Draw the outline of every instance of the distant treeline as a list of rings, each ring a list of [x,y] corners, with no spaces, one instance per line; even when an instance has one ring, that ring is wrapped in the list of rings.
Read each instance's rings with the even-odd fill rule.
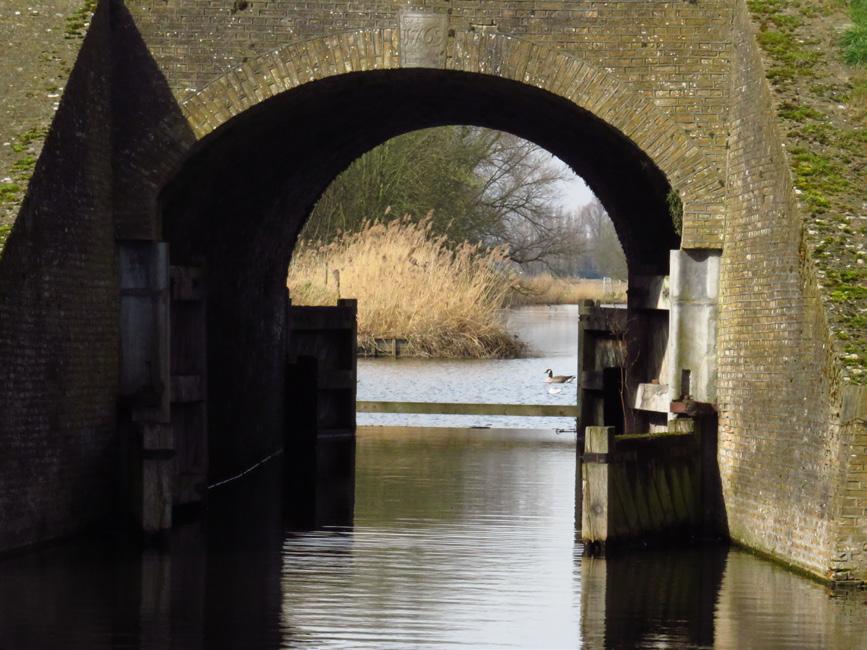
[[[362,156],[337,178],[319,200],[301,236],[303,241],[329,243],[345,231],[358,232],[367,219],[429,219],[430,230],[455,245],[465,241],[488,248],[504,248],[507,258],[527,272],[570,276],[626,278],[626,263],[614,229],[599,201],[569,209],[563,207],[560,195],[567,171],[553,160],[551,155],[533,144],[507,133],[466,126],[448,126],[412,132],[390,140]]]

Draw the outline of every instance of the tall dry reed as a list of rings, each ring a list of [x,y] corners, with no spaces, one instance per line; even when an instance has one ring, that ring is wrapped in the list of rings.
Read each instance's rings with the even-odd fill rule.
[[[608,283],[598,280],[555,277],[546,273],[533,276],[523,276],[516,280],[509,303],[514,306],[528,305],[577,304],[584,300],[592,300],[607,303],[626,303],[626,282],[614,280]]]
[[[407,340],[414,354],[421,356],[482,358],[513,356],[521,352],[521,344],[504,329],[498,311],[505,303],[514,282],[508,270],[506,252],[501,249],[489,250],[465,243],[455,248],[448,245],[446,239],[433,233],[429,217],[418,224],[406,218],[387,223],[369,222],[361,231],[343,233],[330,244],[298,244],[290,266],[287,282],[294,304],[333,304],[339,297],[358,298],[358,339],[361,346],[372,346],[374,339],[398,338]]]

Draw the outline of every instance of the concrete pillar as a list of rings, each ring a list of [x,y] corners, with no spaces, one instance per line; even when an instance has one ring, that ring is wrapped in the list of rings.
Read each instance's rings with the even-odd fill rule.
[[[670,298],[667,376],[664,381],[670,388],[671,402],[688,395],[696,402],[716,403],[716,380],[717,374],[716,343],[720,261],[721,250],[675,250],[670,253]]]

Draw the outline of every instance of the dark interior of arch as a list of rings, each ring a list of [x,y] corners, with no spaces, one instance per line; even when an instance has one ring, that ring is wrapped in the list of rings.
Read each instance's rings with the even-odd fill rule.
[[[212,474],[219,478],[266,454],[277,444],[283,428],[283,344],[285,333],[285,274],[294,243],[315,202],[333,179],[360,155],[396,135],[418,129],[451,124],[466,124],[507,131],[542,146],[572,167],[599,197],[614,222],[632,273],[667,273],[669,250],[680,246],[665,203],[670,187],[664,175],[634,143],[594,115],[557,96],[529,85],[485,75],[420,69],[352,73],[308,84],[266,101],[237,116],[199,143],[175,178],[165,187],[161,197],[164,237],[171,245],[172,264],[202,265],[205,269],[208,298],[208,372],[210,451]]]

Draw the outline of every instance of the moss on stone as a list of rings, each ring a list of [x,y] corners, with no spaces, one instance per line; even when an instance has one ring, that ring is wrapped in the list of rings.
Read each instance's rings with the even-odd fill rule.
[[[847,68],[842,61],[855,62],[846,52],[839,36],[842,27],[857,23],[856,6],[867,6],[867,0],[818,2],[803,0],[748,0],[748,5],[759,28],[758,41],[766,56],[766,72],[773,89],[783,130],[795,191],[804,214],[804,250],[814,266],[825,311],[846,382],[867,383],[867,261],[863,243],[867,228],[862,224],[867,184],[867,71],[863,64]]]
[[[793,162],[796,185],[803,194],[804,201],[815,211],[824,212],[831,204],[828,196],[847,190],[849,183],[840,164],[836,161],[813,150],[800,147],[795,147],[790,152]]]
[[[67,19],[64,34],[64,38],[70,39],[79,38],[83,38],[97,5],[97,0],[84,0],[82,6],[70,15]]]
[[[0,223],[0,253],[1,255],[5,247],[6,242],[10,234],[12,229],[12,225],[4,224]]]
[[[41,142],[46,137],[48,129],[43,127],[34,127],[19,135],[15,141],[10,144],[11,147],[14,152],[19,153],[26,151],[35,143]]]
[[[13,215],[24,195],[35,168],[42,145],[48,131],[46,127],[34,127],[20,134],[10,142],[10,150],[18,156],[8,168],[8,178],[0,183],[0,228],[3,234],[0,238],[0,253],[2,253],[6,238],[12,227],[12,223],[8,222],[8,216],[4,219],[4,213]]]
[[[21,186],[16,183],[0,183],[0,205],[17,200],[22,191]]]
[[[36,157],[31,155],[27,155],[15,162],[12,166],[12,172],[18,177],[28,177],[31,175],[36,163]]]
[[[815,120],[822,120],[826,118],[822,112],[810,107],[787,102],[781,105],[778,109],[778,114],[785,119],[800,122],[810,119]]]

